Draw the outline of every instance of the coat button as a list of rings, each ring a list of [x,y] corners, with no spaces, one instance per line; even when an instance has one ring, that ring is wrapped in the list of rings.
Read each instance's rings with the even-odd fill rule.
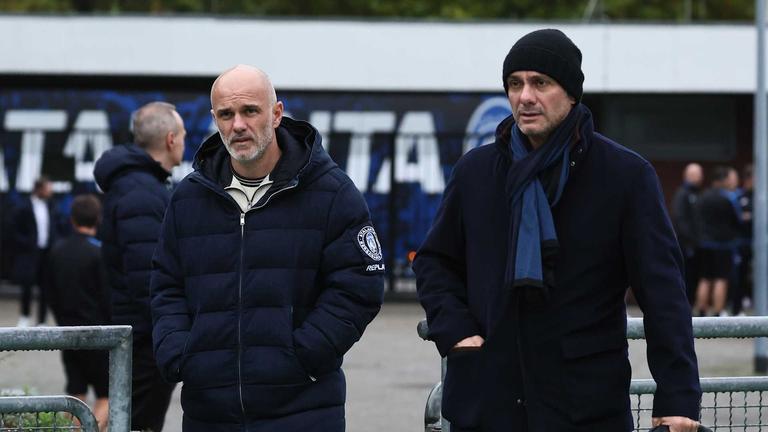
[[[571,167],[573,167],[577,164],[576,163],[575,161],[571,161],[570,164]]]
[[[577,153],[580,154],[583,152],[583,148],[579,147],[577,149]]]
[[[524,404],[524,400],[519,398],[516,401],[517,405],[522,405]]]

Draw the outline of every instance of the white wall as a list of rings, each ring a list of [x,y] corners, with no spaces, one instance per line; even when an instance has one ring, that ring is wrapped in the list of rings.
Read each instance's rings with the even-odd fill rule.
[[[583,51],[586,92],[700,92],[749,93],[754,91],[756,31],[749,25],[625,25],[581,24],[453,23],[402,21],[352,21],[155,17],[85,17],[0,15],[0,74],[86,74],[188,76],[212,76],[237,63],[255,64],[268,71],[278,89],[453,91],[500,91],[502,60],[515,40],[533,29],[556,26],[570,36]]]

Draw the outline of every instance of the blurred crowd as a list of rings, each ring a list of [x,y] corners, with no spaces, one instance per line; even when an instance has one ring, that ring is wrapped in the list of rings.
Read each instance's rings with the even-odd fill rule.
[[[718,316],[743,315],[751,307],[752,287],[752,225],[753,203],[753,169],[751,165],[745,166],[740,173],[732,166],[716,166],[706,177],[701,165],[691,162],[684,170],[682,184],[675,192],[670,211],[672,219],[684,257],[686,291],[695,316]]]

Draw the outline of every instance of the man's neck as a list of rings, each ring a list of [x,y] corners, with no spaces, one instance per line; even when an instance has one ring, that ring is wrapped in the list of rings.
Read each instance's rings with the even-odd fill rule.
[[[253,179],[263,177],[271,173],[282,155],[281,151],[275,139],[270,145],[261,158],[251,161],[247,161],[245,162],[236,160],[230,157],[232,168],[242,177]]]
[[[150,156],[154,160],[162,166],[164,170],[170,173],[174,166],[173,162],[170,160],[169,153],[165,152],[165,153],[154,151],[148,149],[144,149]]]

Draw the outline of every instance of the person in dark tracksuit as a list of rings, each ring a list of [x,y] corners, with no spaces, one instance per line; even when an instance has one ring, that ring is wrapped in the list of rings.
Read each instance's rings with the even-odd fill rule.
[[[93,326],[110,324],[109,288],[100,249],[100,242],[95,237],[100,218],[101,206],[98,197],[88,194],[75,197],[71,205],[71,221],[73,228],[73,234],[57,242],[52,248],[48,256],[47,263],[49,270],[49,302],[58,326]],[[62,358],[67,379],[66,393],[85,401],[88,387],[91,386],[97,398],[93,407],[93,412],[98,424],[100,432],[106,430],[108,422],[108,381],[109,367],[108,352],[101,350],[62,350]]]
[[[712,174],[712,187],[702,193],[696,207],[701,229],[700,245],[701,271],[695,307],[699,315],[707,315],[710,309],[713,316],[728,315],[725,308],[729,285],[734,269],[734,255],[738,248],[741,231],[741,210],[732,192],[738,184],[738,173],[731,167],[717,166]]]
[[[169,381],[182,381],[183,430],[187,432],[247,431],[252,432],[342,432],[345,428],[345,377],[340,367],[344,356],[379,311],[383,296],[384,270],[382,250],[363,197],[354,184],[323,149],[318,131],[308,123],[283,117],[283,108],[266,73],[244,64],[226,71],[214,81],[211,91],[212,114],[219,132],[206,140],[195,155],[194,170],[176,187],[163,223],[151,281],[154,347],[161,372]]]
[[[696,205],[703,181],[703,171],[701,165],[694,163],[690,163],[685,168],[683,176],[683,183],[674,194],[670,214],[673,224],[684,259],[684,268],[686,291],[690,304],[694,304],[699,278],[699,258],[697,254],[699,239],[699,231],[696,213]]]
[[[738,270],[738,286],[733,297],[733,315],[744,315],[743,307],[751,305],[751,300],[753,292],[752,260],[753,256],[752,250],[753,232],[753,212],[754,208],[753,199],[754,180],[753,165],[749,164],[742,169],[742,188],[738,198],[738,204],[741,214],[741,234],[739,242],[739,253],[741,258]]]
[[[669,426],[673,432],[693,432],[697,428],[701,393],[691,327],[691,316],[681,272],[682,260],[654,168],[642,157],[594,131],[592,114],[580,101],[582,93],[581,51],[559,30],[545,29],[526,34],[512,47],[504,61],[502,79],[513,113],[498,125],[495,142],[470,151],[455,165],[433,225],[414,259],[418,295],[427,315],[430,337],[447,361],[442,398],[442,413],[451,423],[453,432],[479,431],[556,432],[633,431],[629,394],[631,376],[626,335],[625,291],[630,286],[643,310],[649,367],[657,385],[653,403],[652,424]]]
[[[107,268],[112,291],[112,319],[114,324],[125,324],[133,326],[133,357],[131,430],[158,432],[162,430],[166,414],[175,385],[164,381],[158,370],[154,356],[151,337],[152,325],[149,304],[149,286],[152,255],[156,246],[163,216],[171,195],[169,178],[172,168],[180,164],[183,158],[186,132],[181,118],[173,105],[163,102],[150,102],[133,113],[132,128],[135,144],[118,146],[104,153],[96,163],[94,173],[97,183],[106,194],[100,236],[103,242],[102,251]]]

